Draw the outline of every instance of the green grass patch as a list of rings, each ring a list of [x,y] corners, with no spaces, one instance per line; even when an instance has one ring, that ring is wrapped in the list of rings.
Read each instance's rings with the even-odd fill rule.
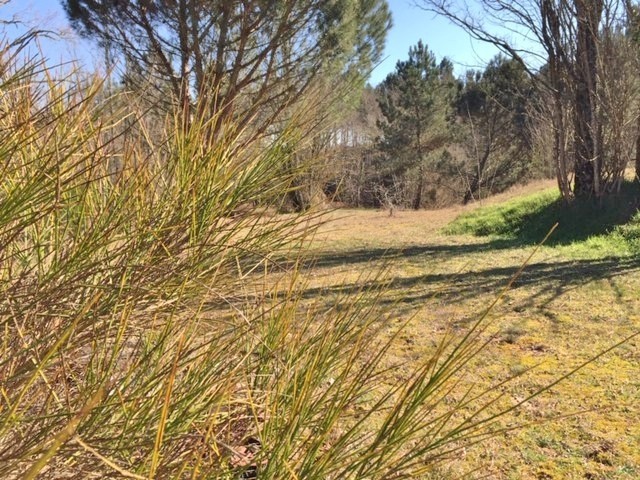
[[[519,198],[497,205],[479,208],[471,212],[459,216],[444,229],[444,233],[452,235],[470,234],[476,236],[487,236],[502,240],[512,241],[514,246],[538,243],[542,241],[551,228],[558,222],[558,227],[547,242],[547,246],[562,247],[569,254],[603,257],[610,256],[626,256],[640,253],[640,213],[638,213],[638,198],[640,194],[637,184],[625,181],[619,193],[598,202],[591,200],[577,200],[568,205],[562,201],[556,189],[548,189],[535,194]]]

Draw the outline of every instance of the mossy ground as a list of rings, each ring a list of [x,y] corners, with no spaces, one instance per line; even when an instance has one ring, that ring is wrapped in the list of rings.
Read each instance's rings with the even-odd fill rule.
[[[323,302],[357,289],[363,284],[381,282],[370,275],[384,266],[387,270],[384,300],[389,306],[389,328],[411,319],[392,350],[389,362],[410,364],[427,355],[447,331],[463,333],[497,297],[530,254],[538,233],[542,236],[558,207],[550,184],[541,183],[490,201],[494,205],[482,210],[474,206],[436,211],[400,212],[390,217],[387,212],[338,210],[319,236],[312,280],[305,293],[309,299]],[[488,345],[472,363],[460,385],[480,390],[515,376],[514,380],[493,390],[503,395],[495,405],[513,405],[622,339],[640,330],[640,257],[634,254],[634,222],[620,228],[618,219],[594,233],[599,221],[593,218],[590,231],[562,233],[540,249],[486,319]],[[640,339],[632,339],[519,408],[516,414],[502,420],[501,427],[521,425],[460,453],[435,476],[439,478],[551,479],[640,479]],[[539,224],[515,236],[513,225],[499,232],[494,228],[519,215],[503,215],[506,209],[520,213],[519,225],[537,219]],[[486,232],[470,231],[469,225],[484,223],[495,230]],[[543,191],[523,201],[518,198],[534,189]],[[403,375],[402,367],[394,370],[394,375]],[[632,218],[631,210],[619,215]],[[539,216],[531,215],[536,204]]]

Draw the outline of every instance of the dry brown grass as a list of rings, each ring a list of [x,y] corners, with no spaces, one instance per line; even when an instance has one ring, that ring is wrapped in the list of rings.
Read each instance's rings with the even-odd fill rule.
[[[411,322],[390,353],[389,363],[406,362],[407,370],[431,351],[448,329],[462,332],[483,312],[529,255],[532,249],[496,240],[467,236],[444,236],[438,231],[463,210],[474,209],[476,205],[433,211],[401,211],[391,217],[384,211],[339,210],[332,214],[332,221],[322,228],[317,241],[317,259],[306,295],[310,299],[331,302],[334,297],[358,289],[364,276],[386,264],[390,283],[385,298],[393,312],[390,328],[412,316]],[[506,403],[518,401],[640,328],[640,261],[636,258],[581,260],[565,256],[562,250],[543,246],[491,314],[487,338],[493,336],[484,352],[477,358],[463,383],[484,388],[536,367],[500,389]],[[638,340],[633,340],[596,361],[520,409],[517,415],[504,421],[527,426],[499,436],[463,453],[447,467],[450,474],[468,477],[470,471],[479,468],[478,476],[500,479],[640,479],[640,380],[640,354]],[[519,187],[487,201],[493,203],[552,186],[552,180]],[[406,370],[398,367],[393,374],[401,377]],[[561,420],[557,417],[576,413]]]
[[[460,214],[474,209],[480,206],[491,205],[547,189],[556,185],[555,180],[537,180],[525,185],[517,185],[498,195],[464,206],[458,205],[440,209],[415,211],[409,210],[395,210],[390,217],[388,210],[342,209],[337,210],[330,215],[330,220],[319,237],[320,242],[330,240],[329,248],[334,248],[342,243],[350,247],[362,243],[372,242],[379,246],[406,244],[410,245],[414,243],[415,235],[434,234]]]

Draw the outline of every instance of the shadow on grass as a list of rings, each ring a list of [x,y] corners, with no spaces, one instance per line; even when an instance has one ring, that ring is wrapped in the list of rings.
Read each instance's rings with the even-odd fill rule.
[[[465,232],[479,237],[492,236],[485,242],[462,244],[435,244],[410,247],[386,248],[374,248],[320,253],[305,265],[308,268],[327,268],[360,264],[384,259],[391,262],[395,259],[428,256],[432,258],[452,258],[459,255],[463,255],[516,248],[537,244],[543,240],[555,224],[560,224],[546,242],[547,246],[566,245],[583,241],[591,237],[610,233],[616,226],[628,224],[638,210],[638,185],[631,182],[624,182],[619,194],[611,196],[599,203],[592,200],[576,200],[572,205],[567,205],[560,199],[543,202],[533,205],[525,203],[511,207],[490,208],[483,213],[483,209],[471,214]],[[289,267],[286,262],[278,262],[280,267]],[[499,211],[500,219],[494,218]]]
[[[467,255],[505,249],[516,248],[521,246],[517,240],[511,239],[493,239],[486,242],[466,244],[434,244],[408,247],[386,248],[372,248],[342,251],[333,251],[325,252],[315,255],[313,259],[308,261],[304,266],[311,269],[339,267],[380,261],[389,262],[399,259],[407,259],[424,256],[430,259],[447,259],[462,255]],[[289,265],[285,262],[278,262],[279,266],[284,267]]]
[[[540,242],[557,222],[559,227],[548,240],[547,245],[565,245],[583,241],[591,237],[608,234],[617,226],[628,224],[638,211],[640,190],[635,182],[624,182],[619,193],[610,195],[601,200],[587,199],[579,199],[568,205],[560,199],[528,199],[517,200],[500,206],[477,210],[454,221],[450,228],[453,233],[466,233],[478,236],[496,235],[512,238],[515,245],[528,245]]]
[[[383,302],[397,304],[407,304],[419,307],[426,301],[433,298],[444,299],[451,302],[464,301],[480,295],[498,294],[521,267],[516,266],[497,267],[474,271],[464,271],[457,273],[429,273],[415,276],[394,278],[387,281],[368,281],[336,286],[307,289],[304,294],[305,298],[326,297],[354,294],[365,288],[385,288],[387,295]],[[640,258],[607,258],[599,260],[584,260],[534,263],[528,265],[513,284],[511,289],[530,288],[527,305],[539,305],[542,297],[547,302],[572,289],[596,280],[609,279],[640,270]]]
[[[547,245],[564,245],[583,241],[590,237],[607,233],[617,226],[627,224],[637,212],[638,185],[628,182],[623,185],[620,193],[598,204],[592,201],[577,201],[568,207],[561,200],[547,199],[536,204],[516,203],[498,209],[491,207],[484,213],[481,209],[471,214],[466,225],[466,232],[477,236],[492,235],[487,241],[458,244],[452,243],[437,243],[410,247],[376,248],[321,252],[302,267],[319,271],[339,267],[350,267],[358,272],[376,271],[380,265],[407,262],[424,265],[425,274],[413,276],[400,276],[382,281],[365,279],[348,284],[307,288],[303,294],[305,298],[333,302],[336,296],[357,294],[364,289],[383,289],[385,293],[383,303],[402,305],[409,309],[417,308],[434,297],[453,302],[469,300],[476,296],[498,294],[520,268],[519,264],[474,270],[474,255],[519,248],[538,243],[544,238],[555,223],[559,223],[559,227],[547,241]],[[640,270],[640,257],[613,257],[594,260],[564,260],[533,263],[527,266],[512,288],[529,287],[527,305],[531,306],[550,301],[568,291],[595,280],[608,279]],[[463,263],[468,261],[471,268],[459,273],[438,273],[438,263],[461,257]],[[272,264],[274,270],[287,270],[293,264],[283,259]],[[635,229],[636,223],[628,224]]]

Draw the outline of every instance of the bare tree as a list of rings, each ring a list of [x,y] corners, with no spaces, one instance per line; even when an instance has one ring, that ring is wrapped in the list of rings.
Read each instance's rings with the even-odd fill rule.
[[[462,131],[461,142],[468,159],[461,172],[465,181],[464,205],[485,193],[496,193],[515,183],[528,168],[530,144],[525,115],[530,87],[530,82],[520,64],[499,55],[489,63],[484,72],[469,72],[460,92],[456,103],[459,127]]]
[[[598,57],[598,71],[600,78],[598,92],[598,123],[603,126],[601,136],[603,158],[601,176],[603,185],[614,191],[618,190],[623,179],[626,166],[637,160],[638,121],[640,93],[640,86],[637,75],[638,70],[637,59],[638,53],[630,37],[626,35],[621,26],[617,29],[612,29],[602,32],[600,50]],[[634,158],[633,150],[637,150]]]
[[[631,0],[625,0],[625,5],[628,22],[628,34],[631,45],[631,50],[637,74],[640,78],[640,4]],[[635,170],[636,181],[640,181],[640,101],[637,102],[636,113],[637,117],[636,121]]]
[[[368,181],[371,175],[370,168],[375,151],[375,143],[380,134],[377,124],[381,119],[382,115],[376,100],[376,93],[373,87],[367,84],[352,111],[348,110],[326,131],[327,169],[325,192],[331,199],[351,205],[359,207],[372,204],[372,200],[377,198],[368,187]]]
[[[419,4],[425,8],[445,16],[479,40],[492,43],[526,68],[540,88],[551,93],[553,108],[553,155],[556,160],[558,186],[564,198],[601,196],[615,188],[615,180],[621,172],[603,177],[603,172],[616,168],[604,162],[612,161],[623,170],[622,162],[607,150],[602,137],[611,126],[612,119],[602,114],[601,95],[602,85],[610,80],[601,74],[603,32],[613,31],[626,16],[626,9],[622,8],[622,0],[522,0],[515,2],[508,0],[478,0],[481,12],[471,10],[468,1],[453,2],[449,0],[420,0]],[[531,60],[537,58],[545,67],[542,75]],[[519,35],[528,39],[528,43],[518,45],[513,39]],[[496,24],[511,33],[510,38],[497,32]],[[571,110],[571,125],[567,121],[566,108]]]

